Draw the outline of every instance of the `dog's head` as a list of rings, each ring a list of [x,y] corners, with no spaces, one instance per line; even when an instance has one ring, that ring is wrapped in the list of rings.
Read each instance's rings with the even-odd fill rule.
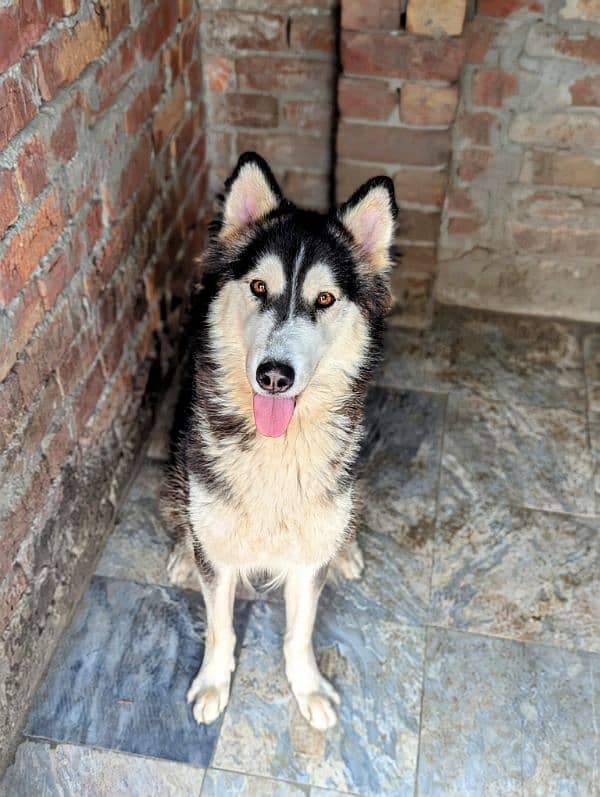
[[[358,377],[368,371],[383,318],[389,305],[388,275],[392,264],[390,252],[397,209],[391,179],[381,176],[368,181],[344,204],[325,215],[299,209],[285,199],[267,163],[253,152],[243,155],[226,184],[222,214],[213,227],[207,264],[216,289],[208,314],[211,352],[231,403],[253,414],[259,433],[278,437],[286,431],[293,414],[342,401]]]

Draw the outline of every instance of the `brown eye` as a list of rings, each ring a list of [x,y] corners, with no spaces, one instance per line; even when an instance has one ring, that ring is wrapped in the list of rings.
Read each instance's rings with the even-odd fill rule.
[[[267,288],[265,283],[261,280],[253,280],[250,284],[250,289],[253,294],[258,297],[266,297],[267,292]]]
[[[323,292],[318,295],[316,302],[316,306],[320,308],[325,308],[329,307],[335,303],[335,297],[331,293],[327,292]]]

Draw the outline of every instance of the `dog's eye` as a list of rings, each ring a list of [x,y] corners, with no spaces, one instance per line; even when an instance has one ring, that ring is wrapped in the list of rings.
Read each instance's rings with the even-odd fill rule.
[[[321,292],[317,297],[316,302],[316,306],[320,308],[325,308],[329,307],[335,303],[335,297],[331,293],[327,292]]]
[[[266,297],[267,293],[267,287],[264,281],[256,279],[250,283],[250,289],[252,293],[256,296],[261,298]]]

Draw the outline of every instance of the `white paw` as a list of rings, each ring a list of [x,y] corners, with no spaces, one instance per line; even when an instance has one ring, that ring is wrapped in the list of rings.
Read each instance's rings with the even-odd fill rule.
[[[196,721],[200,724],[209,724],[216,720],[226,707],[229,697],[229,682],[211,685],[196,686],[196,678],[187,694],[187,703],[194,703],[193,711],[193,715]]]
[[[337,574],[341,575],[344,579],[351,580],[359,579],[364,569],[364,560],[362,552],[356,540],[353,541],[341,549],[333,561],[332,565]]]
[[[200,590],[201,586],[201,579],[193,555],[189,550],[185,542],[178,542],[174,546],[167,563],[167,572],[169,580],[173,585],[182,588],[196,590]]]
[[[340,698],[333,686],[324,678],[320,675],[318,688],[310,692],[294,692],[302,716],[316,729],[324,731],[334,726],[337,722],[337,716],[333,704],[340,705]]]

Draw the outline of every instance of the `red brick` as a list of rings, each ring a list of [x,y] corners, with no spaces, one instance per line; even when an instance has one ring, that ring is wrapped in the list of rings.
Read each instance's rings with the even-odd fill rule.
[[[4,379],[14,364],[18,355],[25,347],[34,329],[43,317],[43,308],[37,288],[35,284],[29,283],[14,303],[8,325],[9,334],[0,336],[0,380]]]
[[[290,42],[291,49],[303,52],[310,51],[317,51],[334,54],[336,38],[336,20],[334,16],[312,15],[291,17]]]
[[[520,181],[538,184],[571,186],[589,188],[597,188],[600,183],[600,158],[592,158],[570,152],[539,151],[535,150],[526,154]]]
[[[197,50],[197,45],[200,27],[200,20],[197,15],[185,21],[180,34],[178,45],[179,57],[179,69],[181,70],[194,60]]]
[[[439,39],[411,36],[395,36],[383,33],[367,33],[343,32],[341,46],[342,65],[346,72],[368,75],[417,80],[436,80],[454,82],[458,79],[465,52],[465,41],[460,38],[445,38]]]
[[[445,165],[450,151],[450,138],[448,130],[423,130],[354,124],[342,122],[338,129],[338,156],[351,159],[385,163],[430,166]]]
[[[75,421],[78,435],[82,434],[86,424],[96,408],[99,399],[105,386],[105,381],[100,362],[93,369],[87,378],[74,404],[73,411]]]
[[[213,118],[215,123],[235,126],[252,127],[276,127],[278,123],[278,104],[276,98],[268,95],[248,94],[217,94],[213,99]]]
[[[387,120],[397,104],[397,92],[384,81],[341,76],[338,85],[338,103],[340,114],[347,118],[361,118],[371,120]]]
[[[485,146],[489,146],[491,142],[491,133],[499,129],[500,124],[497,118],[488,112],[482,112],[468,113],[463,111],[458,118],[455,124],[455,128],[460,131],[461,136],[467,141],[473,144]]]
[[[393,178],[397,202],[408,202],[441,207],[444,200],[448,178],[446,170],[419,170],[405,169],[396,173]]]
[[[463,34],[466,45],[466,61],[471,64],[483,64],[488,53],[492,48],[495,42],[498,31],[498,27],[501,23],[488,18],[478,16],[465,26]]]
[[[72,395],[80,381],[93,362],[97,354],[99,345],[98,336],[94,328],[88,327],[82,331],[69,347],[58,365],[57,372],[57,379],[64,397]]]
[[[32,339],[24,351],[25,356],[18,364],[16,368],[22,393],[27,403],[35,396],[40,386],[63,358],[74,336],[73,316],[68,306],[64,303],[61,308],[56,312],[44,330],[37,333]]]
[[[438,237],[441,217],[440,213],[431,213],[413,209],[402,208],[398,216],[397,227],[397,233],[399,238],[415,241],[425,241],[436,242]]]
[[[423,274],[435,274],[437,263],[435,247],[429,246],[418,246],[402,243],[400,248],[401,262],[401,268],[402,272],[418,273]]]
[[[29,86],[21,79],[10,77],[0,83],[0,108],[2,112],[0,116],[0,149],[4,148],[11,139],[32,120],[36,112],[36,107]]]
[[[12,174],[10,170],[2,169],[0,172],[0,238],[3,236],[7,228],[15,222],[18,216],[18,204]]]
[[[240,88],[268,91],[298,91],[310,96],[329,96],[333,86],[334,74],[334,64],[317,60],[294,59],[260,56],[245,56],[237,59],[236,63],[237,75]]]
[[[476,232],[480,229],[481,225],[478,219],[458,217],[449,218],[448,230],[450,234],[465,235],[470,235]]]
[[[458,36],[462,33],[466,12],[467,0],[429,0],[425,3],[420,0],[408,0],[406,19],[406,30],[416,34],[431,36]]]
[[[39,137],[35,135],[28,139],[17,158],[15,172],[20,195],[23,202],[28,203],[32,201],[40,194],[47,184],[47,167],[44,147]]]
[[[23,229],[12,234],[0,263],[0,302],[6,303],[12,300],[24,284],[31,273],[36,267],[40,259],[48,250],[61,233],[63,226],[62,214],[56,193],[53,192],[46,198],[28,220]]]
[[[573,105],[584,106],[600,106],[600,76],[596,75],[592,75],[582,78],[571,85],[570,90],[571,97]]]
[[[511,226],[515,245],[520,249],[529,253],[545,255],[576,257],[591,257],[596,258],[600,247],[600,232],[596,229],[575,228],[571,226],[562,227],[556,224],[544,227],[531,227],[514,221]]]
[[[290,171],[285,173],[282,185],[285,195],[295,202],[304,207],[308,207],[323,211],[327,210],[329,206],[329,194],[330,190],[328,174],[312,174],[302,171]]]
[[[143,56],[147,59],[152,59],[162,45],[168,38],[175,28],[177,21],[177,4],[171,0],[161,0],[158,5],[149,15],[141,25],[138,31],[139,45]]]
[[[206,58],[206,67],[208,83],[210,90],[216,92],[231,90],[237,88],[237,80],[235,62],[233,59],[218,55],[208,55]]]
[[[531,113],[518,113],[513,117],[509,130],[509,138],[519,143],[586,149],[595,149],[600,139],[600,119],[597,115],[584,112],[577,113],[572,111],[568,113],[541,114]]]
[[[38,79],[40,92],[44,100],[51,100],[58,90],[76,80],[86,66],[98,58],[104,50],[108,42],[108,30],[103,26],[100,16],[94,15],[79,22],[74,27],[60,30],[55,37],[43,45],[38,52]]]
[[[53,17],[72,16],[78,12],[80,5],[80,0],[44,0],[43,8],[47,15],[49,14]]]
[[[374,167],[364,164],[350,163],[338,160],[335,173],[336,183],[336,201],[341,202],[345,200],[365,182],[369,179],[374,176]]]
[[[505,17],[521,11],[525,11],[537,14],[543,14],[544,10],[543,4],[534,0],[478,0],[477,13],[483,16],[500,17]]]
[[[87,108],[90,121],[94,120],[109,109],[118,95],[131,79],[131,71],[134,65],[135,59],[134,40],[132,36],[124,40],[108,61],[101,62],[96,69],[94,79],[95,91],[87,100]]]
[[[272,161],[276,164],[288,167],[291,163],[300,168],[325,169],[329,168],[330,158],[329,144],[318,137],[303,135],[296,135],[273,133],[239,133],[237,137],[238,147],[238,152],[243,152],[247,150],[261,151],[267,160]]]
[[[213,48],[217,49],[252,50],[280,50],[285,48],[285,21],[283,17],[270,14],[252,13],[230,10],[205,12],[203,16],[203,24],[206,29],[207,39]]]
[[[134,195],[140,188],[148,176],[152,160],[152,146],[149,135],[146,132],[140,139],[130,156],[128,164],[123,170],[121,176],[119,192],[118,206],[123,207]]]
[[[98,6],[102,13],[104,25],[108,28],[108,34],[110,40],[116,37],[124,28],[128,26],[130,21],[129,8],[129,0],[99,0]]]
[[[466,150],[462,152],[458,169],[458,175],[461,180],[466,181],[471,181],[483,173],[487,168],[491,155],[490,151],[480,150]]]
[[[283,116],[286,124],[294,129],[305,130],[312,130],[320,132],[325,135],[329,134],[332,128],[333,118],[331,104],[307,100],[289,100],[283,103]]]
[[[203,91],[203,78],[201,65],[199,61],[194,61],[189,66],[187,71],[189,88],[189,92],[190,98],[193,103],[202,103],[203,99],[202,95]]]
[[[475,105],[479,105],[491,107],[501,107],[505,99],[516,94],[518,90],[518,79],[516,74],[507,72],[500,69],[478,69],[474,74],[472,80],[472,100]]]
[[[375,2],[365,2],[365,0],[345,0],[342,4],[342,17],[341,24],[344,29],[361,31],[368,28],[388,31],[399,30],[402,6],[401,0],[379,0]]]
[[[16,562],[0,587],[0,634],[3,634],[8,625],[18,603],[29,587],[29,582],[22,567]]]
[[[55,478],[61,469],[74,446],[76,442],[71,427],[71,419],[68,413],[63,419],[62,423],[58,429],[54,430],[47,436],[42,445],[42,449],[46,460],[51,478]]]
[[[36,44],[45,29],[47,22],[43,15],[38,10],[36,0],[19,0],[4,8],[0,8],[0,73],[5,71],[14,63],[32,46]]]
[[[133,100],[125,112],[125,129],[128,135],[132,136],[136,134],[142,125],[151,117],[152,111],[157,103],[161,93],[160,88],[156,83],[152,83],[140,91]]]
[[[194,7],[194,0],[178,0],[178,15],[179,21],[190,15]]]
[[[155,151],[160,152],[165,142],[184,114],[185,100],[185,89],[183,84],[180,80],[173,88],[171,94],[155,113],[153,119],[152,132]]]
[[[38,403],[36,404],[30,417],[29,422],[23,433],[21,447],[22,455],[26,457],[33,457],[37,451],[43,438],[49,429],[57,409],[62,401],[59,387],[55,378],[51,377],[42,387]]]
[[[474,209],[473,206],[468,189],[460,188],[453,185],[448,190],[446,199],[448,208],[450,211],[462,213],[472,213]]]
[[[400,114],[403,121],[415,125],[444,125],[449,124],[453,121],[458,101],[458,90],[456,86],[443,87],[429,86],[423,84],[406,82],[402,87],[400,93]]]
[[[112,226],[109,237],[102,247],[98,255],[94,257],[94,270],[83,278],[86,292],[92,302],[96,301],[100,292],[116,268],[132,242],[135,231],[134,218],[135,207],[131,204],[119,221]]]

